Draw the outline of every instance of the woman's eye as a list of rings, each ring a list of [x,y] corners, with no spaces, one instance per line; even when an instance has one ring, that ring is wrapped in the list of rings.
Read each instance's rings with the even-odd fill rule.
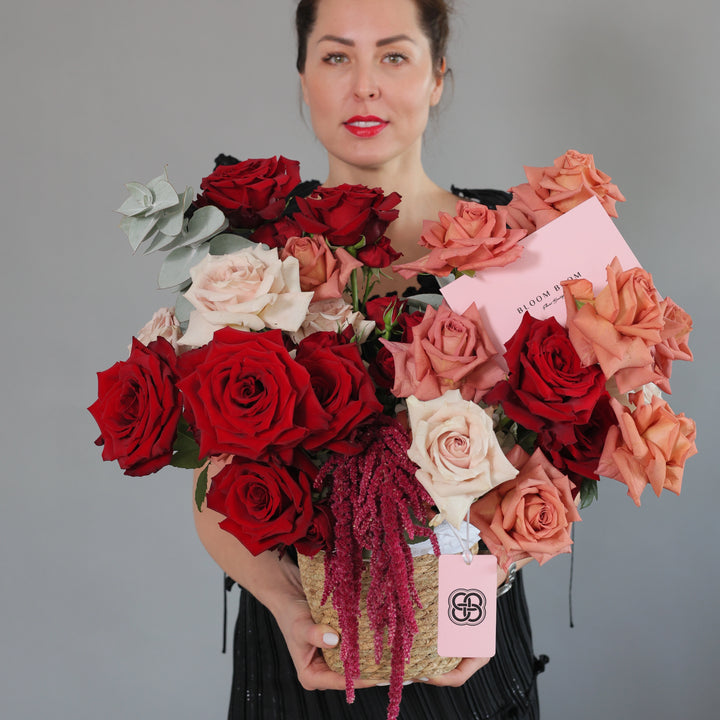
[[[392,53],[388,53],[384,58],[384,62],[394,65],[398,65],[407,60],[407,56],[401,53],[394,52]]]
[[[329,53],[323,58],[323,62],[332,65],[338,65],[346,62],[347,58],[344,54],[340,53]]]

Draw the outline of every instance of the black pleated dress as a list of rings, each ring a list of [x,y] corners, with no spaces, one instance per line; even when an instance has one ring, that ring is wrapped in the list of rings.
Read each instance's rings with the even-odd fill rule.
[[[388,703],[388,687],[379,687],[357,690],[353,705],[346,704],[345,691],[305,691],[297,680],[295,669],[281,633],[271,613],[248,592],[241,590],[234,640],[233,678],[228,720],[385,720]],[[539,713],[536,677],[543,669],[548,657],[534,658],[529,617],[521,571],[511,590],[498,600],[497,619],[497,649],[494,657],[459,688],[438,687],[416,682],[404,687],[398,720],[538,720]],[[492,208],[508,203],[512,197],[506,192],[494,190],[463,190],[453,186],[452,191],[460,197],[478,201]],[[434,278],[421,276],[421,292],[438,291]],[[301,190],[311,192],[318,183],[308,183]]]

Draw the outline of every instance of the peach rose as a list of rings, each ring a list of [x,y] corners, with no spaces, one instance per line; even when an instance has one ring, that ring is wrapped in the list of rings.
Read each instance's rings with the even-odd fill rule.
[[[428,273],[438,276],[447,276],[455,270],[470,274],[488,267],[502,267],[518,259],[522,253],[523,247],[517,244],[528,232],[520,229],[510,230],[507,226],[507,208],[502,207],[497,210],[492,210],[482,204],[460,200],[457,204],[455,217],[445,212],[439,212],[439,222],[424,221],[420,245],[430,248],[430,253],[416,262],[392,266],[403,278],[412,278],[419,272]]]
[[[430,400],[438,397],[449,389],[459,389],[466,400],[477,401],[505,375],[501,360],[484,327],[477,307],[473,304],[461,315],[454,313],[444,302],[437,311],[428,305],[422,322],[413,328],[412,344],[380,340],[392,352],[395,369],[395,380],[392,392],[397,397],[407,397],[414,394],[419,400]]]
[[[281,252],[280,259],[295,257],[299,263],[300,284],[302,291],[313,291],[313,301],[341,297],[353,270],[362,267],[362,263],[355,258],[343,248],[338,248],[333,252],[321,234],[302,237],[293,237],[288,240]]]
[[[225,255],[208,255],[190,271],[192,283],[185,296],[195,308],[190,317],[187,331],[180,341],[181,345],[200,346],[208,342],[216,330],[228,326],[243,330],[259,331],[268,328],[295,332],[303,322],[313,293],[301,291],[298,260],[293,257],[281,260],[276,249],[264,249],[260,245]]]
[[[510,227],[523,228],[531,232],[544,225],[593,196],[597,197],[610,217],[618,217],[615,205],[616,201],[625,201],[624,197],[616,185],[610,182],[611,177],[597,169],[592,155],[580,153],[574,150],[568,150],[564,155],[555,159],[553,167],[524,167],[528,182],[510,189],[514,196],[508,206]]]
[[[693,355],[688,344],[689,334],[692,330],[692,319],[689,314],[668,297],[661,302],[664,324],[661,333],[661,342],[654,347],[654,353],[656,369],[664,378],[657,383],[664,392],[671,393],[669,381],[671,376],[672,364],[674,360],[693,361]]]
[[[660,342],[664,321],[660,300],[649,273],[639,267],[624,271],[615,257],[607,269],[608,284],[594,299],[589,281],[567,281],[563,283],[568,314],[567,323],[569,337],[585,366],[597,362],[608,380],[614,377],[620,392],[634,390],[649,382],[658,382],[663,377],[655,368],[655,361],[651,349]]]
[[[137,334],[136,338],[146,346],[151,342],[161,337],[168,341],[172,346],[176,353],[178,352],[178,342],[182,333],[173,308],[164,307],[157,310],[152,317]]]
[[[477,404],[463,400],[459,390],[450,390],[440,397],[427,401],[421,401],[412,396],[406,401],[413,440],[407,456],[419,466],[415,476],[430,495],[443,518],[458,529],[473,501],[497,485],[516,476],[517,472],[504,455],[495,436],[491,417]]]
[[[293,342],[298,343],[307,336],[317,332],[335,332],[340,333],[350,326],[354,329],[355,333],[361,343],[365,341],[373,331],[375,327],[374,321],[366,320],[360,312],[354,312],[352,306],[340,298],[334,298],[311,303],[301,327],[296,331],[288,333]]]
[[[666,401],[657,396],[652,396],[649,402],[640,391],[629,396],[634,409],[625,407],[613,399],[611,403],[618,420],[618,426],[610,427],[597,471],[601,475],[618,480],[628,486],[628,494],[639,507],[640,496],[649,483],[658,498],[664,488],[679,495],[686,460],[697,452],[695,441],[696,429],[694,421],[683,414],[675,414]]]
[[[557,554],[570,552],[572,541],[570,535],[571,523],[581,520],[572,497],[570,480],[553,466],[538,448],[530,457],[519,446],[515,446],[509,457],[520,471],[516,477],[498,486],[473,504],[470,511],[471,523],[480,529],[482,539],[504,569],[514,562],[530,557],[542,564]]]

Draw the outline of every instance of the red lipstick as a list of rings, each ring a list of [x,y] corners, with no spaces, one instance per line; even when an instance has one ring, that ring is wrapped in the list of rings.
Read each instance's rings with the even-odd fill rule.
[[[379,134],[389,123],[375,116],[354,116],[343,123],[347,130],[357,137],[366,138],[373,137]]]

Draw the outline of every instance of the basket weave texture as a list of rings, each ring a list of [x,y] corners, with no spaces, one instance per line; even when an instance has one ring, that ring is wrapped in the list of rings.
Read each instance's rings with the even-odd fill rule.
[[[415,608],[415,617],[419,630],[415,636],[409,661],[406,666],[404,676],[406,680],[442,674],[453,669],[460,663],[460,658],[442,657],[437,654],[438,600],[438,558],[432,554],[414,558],[414,582],[423,608]],[[324,586],[324,553],[320,552],[312,558],[298,554],[298,561],[303,585],[314,621],[339,629],[338,616],[332,604],[332,595],[325,605],[321,605]],[[365,609],[365,605],[370,579],[369,568],[367,564],[363,572],[360,604],[361,614],[359,625],[360,677],[368,680],[389,681],[391,670],[391,653],[386,643],[380,664],[375,664],[374,645],[374,632],[370,627]],[[323,650],[324,660],[334,672],[345,673],[340,658],[341,639],[337,647]]]

